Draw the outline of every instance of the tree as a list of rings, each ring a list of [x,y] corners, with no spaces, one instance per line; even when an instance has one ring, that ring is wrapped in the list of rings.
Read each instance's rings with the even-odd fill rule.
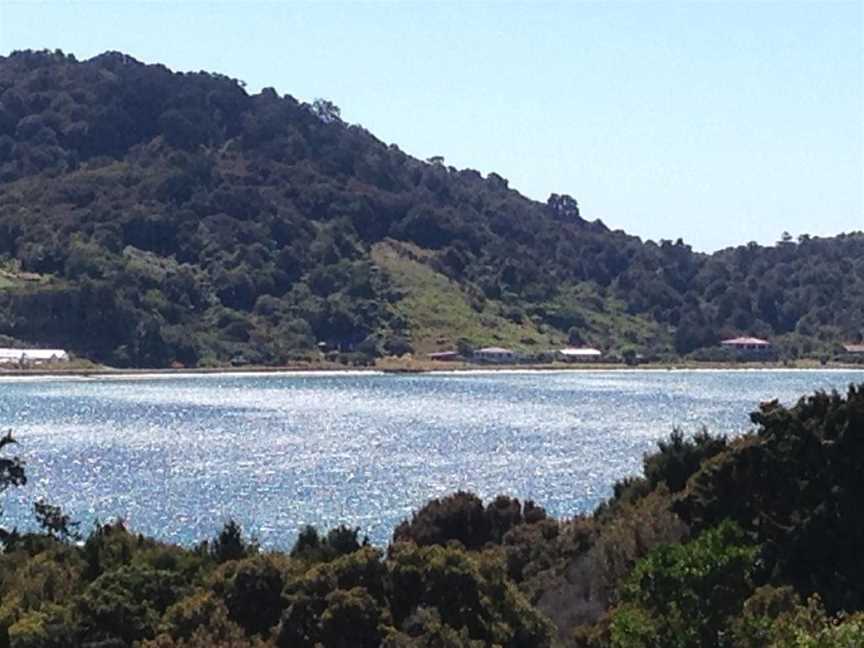
[[[461,491],[443,498],[432,500],[413,515],[410,521],[403,521],[395,530],[393,536],[394,542],[411,541],[421,546],[436,544],[445,544],[451,540],[457,540],[470,550],[482,547],[490,538],[487,519],[482,500],[474,494]]]
[[[759,428],[707,462],[691,477],[672,509],[694,530],[709,528],[728,518],[736,522],[765,546],[761,559],[763,571],[794,586],[801,595],[819,594],[830,613],[864,608],[864,566],[858,554],[864,540],[864,517],[859,504],[864,482],[860,464],[864,426],[864,385],[850,387],[845,398],[838,393],[819,392],[801,400],[794,407],[786,408],[776,400],[763,403],[750,417]]]
[[[469,549],[478,549],[489,543],[500,544],[508,531],[523,522],[536,523],[546,518],[545,511],[531,502],[526,502],[524,507],[518,499],[502,496],[497,497],[484,508],[482,500],[473,493],[461,491],[443,498],[432,500],[412,515],[411,521],[405,520],[394,530],[393,542],[412,542],[420,546],[444,545],[456,540]]]
[[[228,564],[225,582],[220,586],[223,599],[229,612],[230,618],[250,634],[265,634],[278,622],[282,607],[281,594],[286,583],[283,565],[277,556],[262,554],[257,556]]]
[[[706,531],[686,545],[661,545],[639,562],[624,584],[621,592],[622,604],[613,614],[611,626],[612,645],[618,648],[635,648],[645,646],[667,646],[671,648],[687,648],[691,646],[719,646],[722,631],[729,618],[737,612],[752,589],[750,573],[758,548],[749,544],[745,533],[732,522],[724,522],[716,528]]]
[[[563,221],[573,221],[580,219],[580,212],[577,201],[567,194],[560,195],[552,193],[547,200],[547,206],[556,219]]]
[[[320,536],[315,526],[307,525],[299,534],[294,546],[290,553],[291,557],[314,562],[326,562],[331,561],[340,556],[349,554],[369,545],[368,537],[364,537],[361,543],[358,539],[360,530],[358,526],[353,528],[341,525],[330,530],[326,536]]]
[[[24,462],[18,457],[8,457],[2,456],[0,459],[0,494],[6,491],[9,487],[25,485],[27,481],[24,468]],[[17,441],[13,438],[11,429],[0,440],[0,452],[7,446],[13,444],[17,444]],[[0,541],[6,537],[7,533],[0,528]],[[2,513],[2,508],[0,508],[0,513]]]
[[[329,100],[321,98],[318,98],[313,101],[312,108],[313,113],[323,122],[328,124],[336,122],[341,123],[341,110],[336,104]]]
[[[81,535],[78,530],[80,522],[72,521],[70,515],[63,513],[61,507],[50,504],[42,500],[39,500],[34,503],[34,514],[40,527],[48,534],[62,541],[76,541],[81,539]]]
[[[473,356],[474,350],[474,346],[472,342],[466,338],[459,338],[456,344],[458,353],[464,358],[469,358]]]
[[[374,648],[381,645],[381,626],[384,619],[384,612],[374,598],[363,587],[355,587],[348,590],[338,589],[330,593],[326,599],[327,606],[320,618],[320,632],[323,645],[341,648]]]
[[[386,337],[384,344],[384,349],[389,355],[397,357],[413,353],[414,349],[409,340],[403,336],[397,335]]]
[[[183,590],[183,580],[180,574],[164,570],[155,569],[147,565],[133,565],[129,564],[103,574],[90,583],[77,600],[77,608],[84,631],[84,645],[92,645],[104,641],[106,645],[117,645],[116,640],[122,640],[125,645],[155,636],[160,618],[167,608],[176,602]]]
[[[258,546],[255,540],[248,542],[244,539],[240,525],[233,520],[229,520],[224,526],[218,537],[214,540],[210,549],[210,554],[219,563],[235,560],[239,560],[258,553]]]

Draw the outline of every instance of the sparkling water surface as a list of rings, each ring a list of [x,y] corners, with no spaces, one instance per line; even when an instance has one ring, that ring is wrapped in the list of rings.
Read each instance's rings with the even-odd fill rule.
[[[705,425],[710,431],[737,434],[750,429],[749,414],[763,400],[778,398],[787,404],[816,389],[845,389],[851,382],[864,382],[863,371],[615,371],[445,373],[409,375],[359,374],[230,374],[162,377],[0,380],[0,426],[13,429],[21,445],[15,451],[27,460],[28,485],[5,493],[3,525],[32,528],[31,502],[40,497],[61,505],[88,530],[95,519],[124,518],[135,531],[188,545],[213,535],[232,517],[266,546],[289,547],[301,526],[309,523],[325,529],[340,523],[357,526],[376,543],[386,543],[396,524],[429,499],[465,488],[486,498],[503,493],[537,501],[556,517],[589,512],[610,493],[614,480],[640,472],[642,455],[676,426],[693,433]]]

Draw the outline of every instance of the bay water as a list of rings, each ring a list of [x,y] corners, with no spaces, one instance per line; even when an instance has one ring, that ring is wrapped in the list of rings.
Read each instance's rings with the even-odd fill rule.
[[[326,529],[341,523],[356,526],[375,543],[386,544],[394,527],[429,499],[464,489],[486,498],[506,494],[535,501],[557,517],[589,512],[610,493],[615,480],[640,473],[642,457],[676,426],[691,434],[706,426],[711,432],[737,435],[750,429],[749,413],[762,401],[777,398],[788,404],[817,389],[844,391],[849,384],[864,382],[864,371],[796,370],[613,371],[465,372],[401,375],[368,373],[231,374],[145,377],[0,379],[0,427],[12,429],[21,444],[12,450],[27,461],[28,485],[4,493],[2,526],[33,529],[32,502],[39,497],[60,505],[88,531],[96,520],[123,518],[134,531],[187,545],[215,535],[227,519],[234,519],[266,546],[289,548],[304,524]]]

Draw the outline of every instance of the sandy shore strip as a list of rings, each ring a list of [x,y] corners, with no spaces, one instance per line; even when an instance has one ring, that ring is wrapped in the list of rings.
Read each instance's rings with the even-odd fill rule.
[[[169,369],[117,369],[105,367],[81,368],[42,368],[7,370],[0,369],[0,382],[20,381],[69,380],[146,380],[230,376],[234,377],[271,376],[323,376],[442,375],[479,375],[588,372],[592,373],[623,372],[782,372],[805,371],[836,372],[864,372],[864,365],[832,363],[824,366],[817,362],[801,361],[789,366],[779,363],[699,363],[649,364],[634,366],[619,364],[587,364],[567,365],[559,363],[544,365],[501,365],[489,366],[461,363],[389,363],[371,367],[358,367],[306,365],[278,367],[224,367]]]

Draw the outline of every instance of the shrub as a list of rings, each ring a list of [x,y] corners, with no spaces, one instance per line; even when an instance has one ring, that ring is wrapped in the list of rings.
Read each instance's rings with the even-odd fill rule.
[[[750,418],[759,426],[756,433],[736,440],[726,451],[705,462],[676,500],[675,511],[697,530],[711,527],[728,517],[750,532],[766,547],[762,553],[764,575],[793,586],[804,597],[817,592],[829,611],[864,609],[864,566],[859,549],[864,543],[864,516],[858,503],[864,490],[864,474],[860,467],[864,452],[864,387],[850,387],[846,398],[837,393],[819,393],[803,399],[789,409],[775,401],[764,403]]]
[[[422,546],[437,544],[443,545],[456,540],[469,549],[479,549],[489,542],[500,544],[505,534],[512,528],[524,522],[536,523],[545,519],[545,511],[530,501],[523,506],[518,499],[499,496],[484,508],[482,500],[474,494],[466,492],[458,492],[443,498],[432,500],[412,515],[412,519],[399,524],[393,534],[393,542],[409,541]]]
[[[27,612],[8,628],[9,648],[65,648],[69,645],[70,637],[74,636],[75,628],[69,624],[67,611],[63,607],[48,605],[44,605],[41,610]]]
[[[483,546],[490,537],[482,500],[472,493],[460,492],[443,498],[432,500],[412,515],[411,521],[404,521],[398,525],[393,535],[394,542],[411,541],[421,546],[446,543],[451,540],[456,540],[462,543],[466,548],[475,549]]]
[[[330,561],[340,556],[352,553],[369,544],[368,538],[363,538],[362,544],[358,539],[359,527],[352,528],[342,525],[331,529],[325,537],[321,537],[315,527],[308,524],[300,533],[290,553],[291,557],[313,562]]]
[[[437,546],[419,547],[409,544],[402,544],[394,549],[390,570],[390,576],[394,595],[391,599],[394,623],[401,627],[417,609],[436,609],[443,624],[459,632],[465,632],[470,639],[483,641],[486,645],[517,646],[547,646],[551,644],[552,626],[524,597],[506,577],[505,566],[499,553],[472,554],[458,548]]]
[[[160,634],[156,638],[139,643],[139,648],[207,648],[214,646],[229,648],[249,648],[260,645],[258,641],[248,639],[239,626],[230,620],[224,603],[211,593],[199,591],[194,594],[176,603],[167,610],[163,617]]]
[[[680,429],[675,429],[666,440],[658,442],[658,452],[644,456],[644,475],[652,488],[664,482],[672,493],[682,491],[689,477],[698,470],[702,462],[722,452],[727,446],[726,436],[713,437],[705,428],[690,439],[686,439]]]
[[[396,335],[386,337],[382,346],[388,355],[400,357],[405,355],[414,353],[414,349],[410,342],[407,338]]]
[[[387,606],[388,575],[379,552],[370,548],[363,548],[350,554],[341,556],[330,562],[315,565],[300,578],[288,584],[285,589],[284,600],[286,606],[277,635],[277,646],[312,646],[324,641],[326,637],[333,639],[338,629],[346,630],[337,616],[344,613],[356,618],[361,625],[353,637],[358,641],[367,642],[378,636],[376,628],[380,624],[389,624],[390,615]],[[351,645],[347,644],[326,644],[331,645]]]
[[[721,633],[731,617],[738,613],[751,588],[750,573],[757,549],[748,543],[741,529],[729,521],[705,532],[685,545],[663,545],[641,560],[627,579],[621,593],[622,604],[614,611],[611,626],[612,645],[621,648],[660,645],[671,648],[689,648],[693,646],[719,646]]]
[[[380,645],[382,636],[382,626],[387,616],[376,600],[363,587],[355,587],[348,590],[337,589],[326,596],[326,607],[320,619],[321,639],[324,645],[334,648],[375,648]]]
[[[128,643],[155,636],[159,621],[165,610],[178,599],[183,589],[182,582],[178,575],[145,567],[125,566],[102,575],[93,582],[77,600],[77,611],[86,640],[119,639]]]
[[[210,579],[210,586],[225,604],[230,619],[241,627],[249,634],[265,634],[278,623],[282,610],[282,592],[292,572],[289,563],[283,558],[277,555],[258,555],[242,560],[229,562],[222,565]]]

